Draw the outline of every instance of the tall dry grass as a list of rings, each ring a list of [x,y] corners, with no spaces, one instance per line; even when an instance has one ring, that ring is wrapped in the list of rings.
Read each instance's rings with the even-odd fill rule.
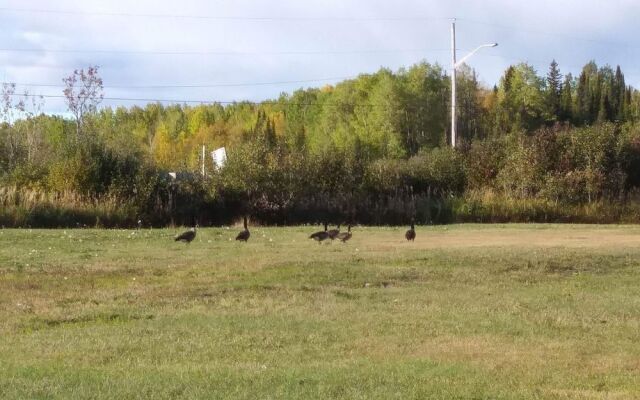
[[[623,201],[614,201],[602,199],[588,203],[572,203],[560,202],[542,198],[514,198],[488,190],[466,192],[462,198],[455,200],[454,213],[455,222],[474,222],[493,223],[516,222],[555,222],[588,223],[640,223],[640,196],[630,196]]]
[[[78,226],[107,227],[129,225],[135,221],[136,213],[134,208],[127,202],[119,199],[112,195],[106,195],[98,198],[69,191],[51,192],[37,189],[10,187],[0,187],[0,225],[12,227],[74,227]]]

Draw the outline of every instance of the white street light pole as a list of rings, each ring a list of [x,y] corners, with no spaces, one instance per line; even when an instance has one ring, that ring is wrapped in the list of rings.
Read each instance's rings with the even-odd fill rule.
[[[456,49],[455,26],[455,19],[453,19],[451,27],[451,37],[452,59],[451,89],[451,146],[455,149],[456,143]]]
[[[455,149],[456,143],[456,69],[474,54],[481,49],[487,47],[495,47],[499,45],[497,43],[485,44],[480,46],[468,54],[460,60],[456,62],[456,50],[455,27],[455,18],[452,22],[451,31],[452,55],[451,93],[451,144]]]

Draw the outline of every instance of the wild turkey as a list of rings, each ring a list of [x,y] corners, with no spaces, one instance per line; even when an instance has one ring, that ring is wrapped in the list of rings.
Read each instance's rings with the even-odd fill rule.
[[[414,241],[416,234],[414,227],[414,222],[412,222],[411,225],[410,229],[405,233],[405,236],[406,240],[410,241]]]
[[[351,229],[351,225],[349,223],[348,227],[348,231],[346,232],[339,233],[337,236],[337,239],[341,240],[343,243],[349,240],[352,236],[352,234],[350,230]]]
[[[330,239],[332,240],[336,239],[336,238],[340,232],[340,224],[338,224],[336,229],[329,230],[328,232],[327,232]]]
[[[245,215],[243,221],[244,230],[239,233],[236,237],[236,240],[243,241],[247,242],[250,237],[250,233],[247,226],[247,218]]]
[[[191,243],[189,242],[193,241],[196,236],[196,228],[195,226],[191,228],[189,229],[191,230],[186,231],[175,237],[175,241],[181,241],[187,243]]]
[[[327,223],[324,223],[324,231],[319,231],[314,233],[309,236],[309,238],[315,240],[319,243],[329,238],[329,234],[327,231]]]

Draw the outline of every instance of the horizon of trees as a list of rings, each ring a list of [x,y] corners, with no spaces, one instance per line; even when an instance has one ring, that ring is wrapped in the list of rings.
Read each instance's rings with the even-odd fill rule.
[[[439,208],[446,197],[468,198],[471,193],[490,192],[506,198],[536,198],[557,203],[577,204],[627,199],[640,183],[635,170],[639,149],[640,93],[626,83],[621,68],[588,62],[577,77],[562,74],[555,60],[542,76],[530,64],[511,65],[492,89],[480,86],[474,71],[465,66],[458,75],[458,132],[462,143],[456,151],[448,149],[450,79],[443,67],[423,62],[395,71],[383,68],[377,72],[319,88],[301,89],[261,103],[243,102],[192,106],[152,103],[140,106],[97,109],[103,93],[97,67],[76,71],[65,79],[65,95],[75,119],[42,114],[36,97],[18,97],[14,85],[3,85],[0,132],[0,186],[46,193],[74,193],[87,199],[117,198],[137,215],[163,214],[161,221],[193,218],[212,206],[231,214],[254,213],[273,223],[313,209],[313,219],[356,218],[365,206],[395,215],[388,220],[398,221],[423,212],[423,221],[447,221],[419,208]],[[229,154],[228,166],[218,171],[207,160],[207,179],[198,179],[202,143],[211,149],[225,145]],[[193,176],[178,183],[167,180],[166,171],[190,172]]]

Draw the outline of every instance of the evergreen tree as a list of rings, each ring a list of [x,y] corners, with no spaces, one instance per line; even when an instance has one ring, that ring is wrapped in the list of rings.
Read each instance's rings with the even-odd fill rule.
[[[611,103],[609,99],[609,95],[605,93],[605,94],[600,97],[600,103],[599,110],[597,118],[597,122],[601,123],[611,121],[613,115]]]
[[[561,84],[562,76],[558,68],[558,65],[554,58],[550,65],[546,80],[546,97],[547,105],[551,114],[552,120],[560,120],[560,99],[562,82]]]
[[[565,76],[564,82],[561,87],[560,100],[560,106],[559,121],[571,121],[573,117],[573,78],[570,73]]]
[[[625,121],[626,99],[626,86],[624,76],[621,71],[619,64],[616,68],[611,94],[611,99],[614,115],[614,119],[620,121]]]
[[[638,91],[634,89],[630,86],[625,89],[624,100],[624,114],[623,116],[625,120],[632,120],[636,121],[635,116],[633,110],[633,101],[634,97],[637,97]]]
[[[511,91],[512,81],[515,74],[515,67],[513,66],[509,66],[505,73],[501,83],[502,88],[505,93],[509,93]]]

